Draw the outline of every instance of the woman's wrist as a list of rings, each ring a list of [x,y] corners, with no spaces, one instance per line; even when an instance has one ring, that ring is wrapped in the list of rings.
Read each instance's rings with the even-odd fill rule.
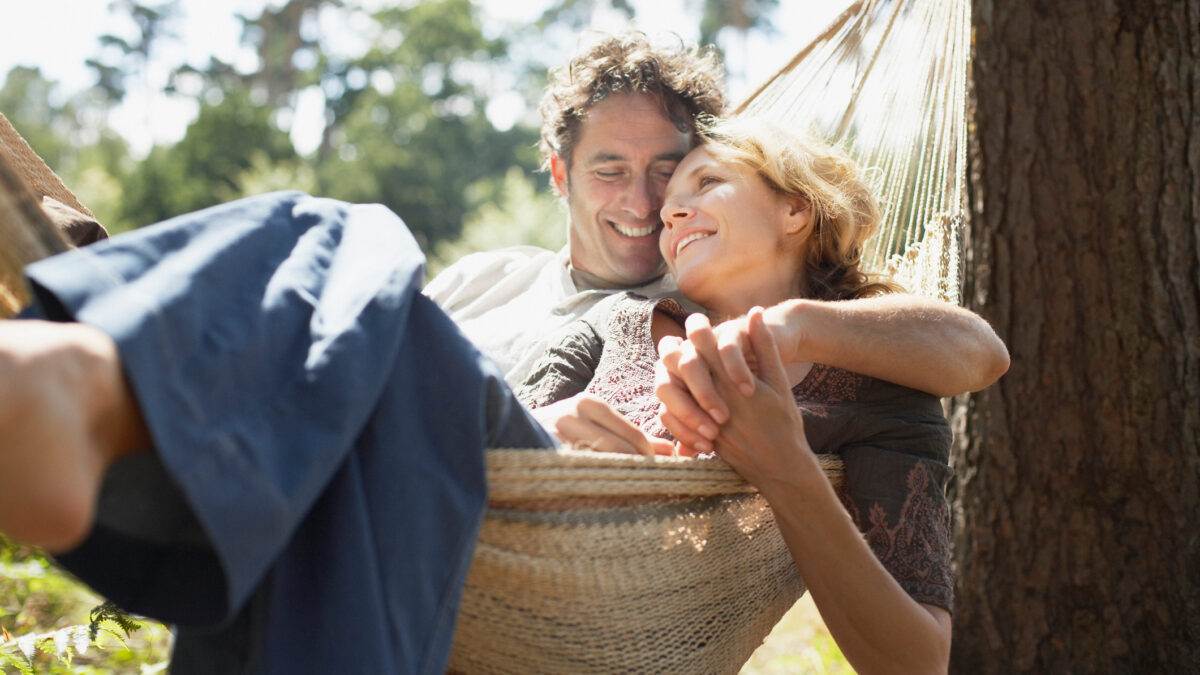
[[[815,455],[806,450],[807,456],[796,457],[778,471],[764,472],[757,485],[760,492],[770,501],[777,499],[793,502],[805,499],[820,492],[824,487],[831,487],[828,478]]]
[[[783,451],[753,458],[743,466],[734,466],[769,502],[785,501],[793,504],[819,492],[825,487],[829,487],[828,479],[818,459],[802,434],[797,443]]]

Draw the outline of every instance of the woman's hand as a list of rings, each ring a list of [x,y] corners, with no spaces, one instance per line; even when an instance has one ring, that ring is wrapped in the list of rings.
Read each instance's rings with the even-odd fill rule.
[[[616,411],[605,401],[591,394],[582,393],[529,412],[552,434],[563,442],[583,446],[591,450],[650,456],[657,454],[673,455],[674,445],[668,441],[651,437]]]
[[[793,482],[799,477],[823,478],[819,465],[806,439],[803,421],[791,391],[791,386],[771,330],[765,324],[762,310],[754,307],[745,319],[746,348],[754,366],[753,387],[748,395],[742,383],[738,383],[721,367],[713,371],[713,386],[729,407],[730,419],[721,427],[715,443],[715,451],[746,479],[766,494],[775,482]]]
[[[692,314],[686,321],[687,340],[671,337],[663,338],[658,345],[660,360],[656,367],[656,395],[664,403],[665,412],[661,417],[663,423],[687,450],[705,452],[713,451],[712,441],[716,439],[719,426],[730,419],[730,400],[735,397],[747,397],[754,393],[759,369],[757,356],[751,344],[749,315],[721,323],[714,327],[704,315]],[[760,327],[768,328],[775,345],[771,352],[778,356],[779,339],[789,340],[788,325],[775,315],[775,307],[764,311],[755,307]],[[718,390],[714,374],[721,372],[733,386],[723,393]]]
[[[950,613],[940,607],[920,604],[910,597],[875,557],[823,473],[804,436],[803,421],[793,399],[787,377],[771,331],[764,323],[761,311],[756,309],[747,318],[747,335],[758,366],[753,395],[740,396],[735,385],[720,367],[712,369],[714,389],[729,405],[730,420],[723,425],[715,442],[716,452],[761,492],[774,512],[779,530],[828,628],[852,666],[860,673],[946,672],[952,628]]]

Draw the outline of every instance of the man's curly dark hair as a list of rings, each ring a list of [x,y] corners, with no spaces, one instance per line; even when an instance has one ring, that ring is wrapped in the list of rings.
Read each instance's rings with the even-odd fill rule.
[[[548,85],[539,107],[543,121],[540,146],[544,169],[549,169],[549,157],[555,154],[570,165],[582,123],[591,107],[612,95],[622,93],[645,93],[659,97],[670,120],[682,131],[694,131],[696,115],[719,115],[724,108],[723,69],[714,49],[685,46],[681,40],[672,45],[654,45],[643,32],[631,30],[616,34],[604,34],[582,46],[566,66],[551,69]]]

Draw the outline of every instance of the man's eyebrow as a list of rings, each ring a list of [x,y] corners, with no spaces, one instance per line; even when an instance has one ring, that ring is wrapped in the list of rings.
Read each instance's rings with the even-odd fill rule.
[[[591,165],[608,162],[630,161],[627,157],[618,153],[598,152],[586,159],[586,163]],[[652,158],[653,161],[672,161],[677,163],[681,161],[686,154],[683,152],[670,152],[657,155]]]
[[[622,161],[628,161],[625,156],[615,153],[598,152],[586,159],[588,164],[595,164],[607,162]]]

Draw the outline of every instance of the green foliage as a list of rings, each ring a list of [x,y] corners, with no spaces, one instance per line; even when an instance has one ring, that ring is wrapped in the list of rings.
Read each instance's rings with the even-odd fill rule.
[[[468,194],[477,205],[466,217],[462,235],[458,239],[441,243],[429,257],[428,274],[430,279],[447,266],[467,254],[517,245],[531,245],[553,250],[561,248],[566,242],[565,210],[558,198],[518,168],[512,168],[499,180],[487,179],[472,186]]]
[[[22,66],[17,66],[8,72],[0,89],[0,113],[4,114],[30,145],[51,167],[61,167],[73,158],[71,136],[77,132],[79,127],[74,106],[70,103],[57,103],[56,83],[45,78],[39,69]]]
[[[576,32],[586,29],[590,25],[593,14],[600,5],[600,0],[555,0],[546,9],[538,21],[538,27],[543,28],[554,25],[563,25]],[[605,5],[631,19],[635,16],[635,9],[629,0],[606,0]]]
[[[230,90],[216,103],[202,105],[198,117],[188,128],[184,138],[174,146],[154,148],[126,182],[120,215],[122,219],[144,225],[194,211],[242,196],[241,186],[246,184],[248,173],[261,170],[264,163],[285,165],[299,161],[288,136],[271,122],[271,109],[254,104],[249,93],[243,90]]]
[[[110,603],[106,603],[55,566],[36,549],[15,545],[0,537],[0,673],[145,673],[165,669],[171,642],[170,632],[160,624],[133,618]],[[132,635],[140,628],[140,635]]]
[[[112,234],[124,232],[144,223],[140,219],[132,221],[126,219],[123,210],[126,183],[135,166],[125,141],[113,132],[105,130],[95,144],[77,148],[76,161],[65,171],[59,171],[60,176],[78,198]]]
[[[538,136],[532,128],[518,126],[506,131],[497,131],[485,114],[493,60],[504,54],[508,46],[501,40],[484,37],[476,6],[467,0],[441,0],[382,10],[374,15],[382,36],[364,56],[327,73],[323,90],[344,92],[339,104],[326,103],[333,118],[317,158],[318,189],[322,194],[350,201],[383,203],[401,216],[427,251],[439,242],[457,237],[470,206],[466,188],[484,178],[499,176],[514,164],[531,171],[538,161],[533,149]],[[384,87],[366,86],[371,81],[388,82]]]
[[[18,66],[8,73],[0,90],[0,109],[33,148],[110,231],[118,232],[130,228],[120,215],[124,181],[133,167],[126,142],[105,125],[103,115],[96,114],[104,105],[90,92],[84,92],[61,103],[57,83],[44,78],[39,70]]]
[[[438,102],[422,95],[414,86],[401,84],[387,97],[370,91],[363,106],[347,115],[337,135],[338,155],[318,165],[319,189],[323,194],[355,202],[381,201],[401,216],[425,248],[458,235],[469,206],[466,196],[467,187],[484,177],[493,176],[513,165],[535,138],[532,132],[519,128],[497,133],[480,110],[468,103],[467,114],[438,110]],[[525,168],[532,168],[532,153],[526,153]]]
[[[847,661],[825,626],[810,595],[805,594],[783,617],[741,671],[742,675],[853,675],[854,671]]]
[[[248,87],[266,92],[267,103],[274,107],[286,106],[294,92],[315,81],[314,75],[297,65],[300,56],[320,52],[321,46],[315,31],[306,29],[317,17],[322,8],[343,6],[341,0],[291,0],[274,7],[265,7],[258,18],[241,17],[243,24],[243,42],[254,46],[260,62],[259,70],[243,78]]]
[[[770,15],[779,5],[779,0],[697,0],[701,6],[700,39],[701,44],[717,44],[720,31],[728,27],[744,33],[751,30],[773,30],[770,20]]]
[[[115,623],[123,632],[126,638],[130,637],[132,633],[142,628],[142,624],[111,601],[106,601],[91,610],[89,614],[88,631],[89,640],[96,641],[100,629],[112,631],[102,625],[106,622]]]
[[[103,34],[98,38],[104,53],[100,58],[87,59],[86,65],[94,71],[97,77],[95,88],[108,103],[117,103],[124,99],[127,92],[125,80],[135,74],[143,73],[150,61],[153,49],[160,40],[177,37],[170,28],[172,21],[178,17],[180,0],[170,0],[157,5],[144,4],[135,0],[111,0],[109,9],[130,19],[137,34],[136,39],[130,40],[114,34]]]

